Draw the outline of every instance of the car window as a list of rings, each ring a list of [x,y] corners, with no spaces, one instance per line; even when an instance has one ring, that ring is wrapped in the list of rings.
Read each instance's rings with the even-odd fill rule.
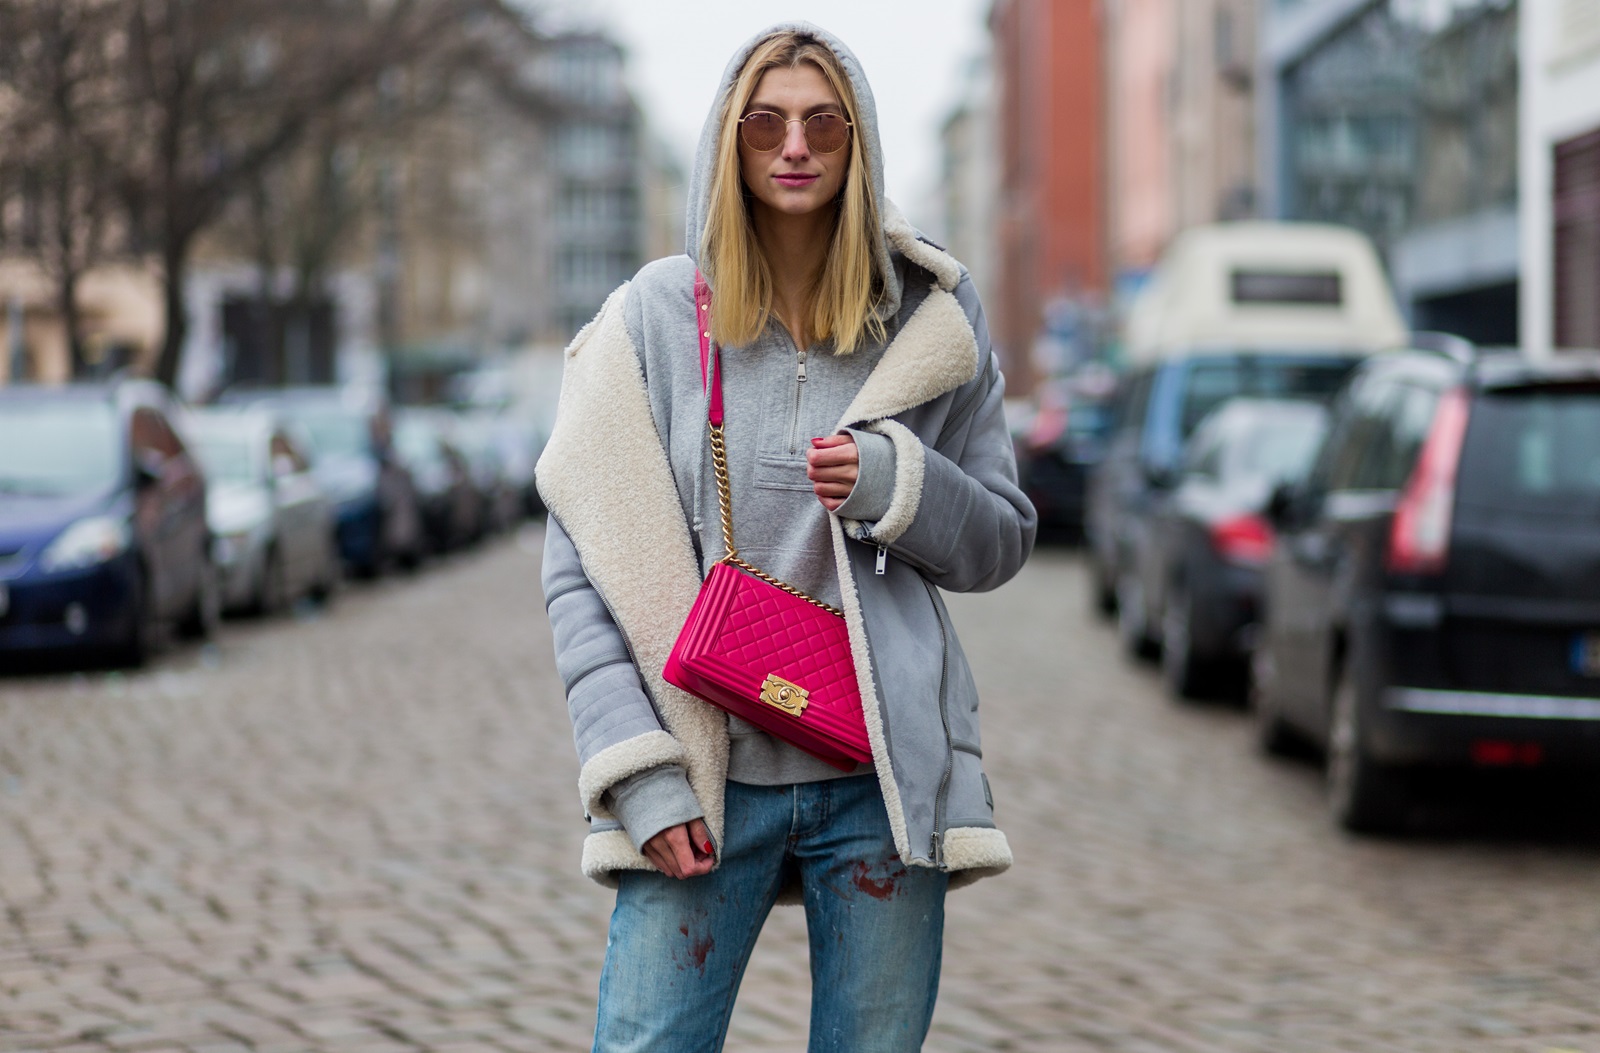
[[[43,399],[37,401],[9,399],[0,412],[0,494],[44,497],[96,493],[110,490],[124,477],[126,452],[119,438],[120,428],[115,412],[105,402]]]
[[[1251,427],[1241,429],[1224,453],[1223,475],[1228,478],[1264,479],[1274,483],[1297,481],[1304,476],[1317,450],[1324,433],[1324,425],[1321,416],[1308,415],[1291,417],[1276,417],[1252,423]]]
[[[1142,428],[1146,418],[1148,399],[1152,377],[1151,371],[1145,370],[1129,377],[1120,397],[1117,411],[1119,431],[1136,431]]]
[[[1550,514],[1600,515],[1600,393],[1595,390],[1566,392],[1547,390],[1492,394],[1479,397],[1472,406],[1458,476],[1458,501],[1465,506]]]
[[[184,452],[182,443],[158,412],[148,407],[142,407],[135,410],[131,417],[130,428],[131,443],[136,459],[142,460],[149,459],[150,464],[160,464]]]
[[[1192,438],[1185,453],[1183,470],[1186,475],[1217,479],[1222,473],[1223,453],[1228,435],[1216,419],[1201,426]]]
[[[1383,422],[1360,473],[1359,488],[1375,490],[1397,490],[1403,487],[1410,476],[1432,423],[1439,399],[1438,390],[1411,383],[1400,383],[1389,392],[1381,409]]]
[[[270,445],[270,452],[273,474],[280,477],[298,474],[309,470],[309,465],[299,451],[282,432],[273,433]]]
[[[254,484],[261,480],[251,442],[242,436],[234,434],[213,434],[201,433],[195,440],[195,450],[208,479],[218,483],[237,483]]]
[[[1326,402],[1339,391],[1354,364],[1353,360],[1344,358],[1314,358],[1263,356],[1240,356],[1226,359],[1198,360],[1191,366],[1183,399],[1180,426],[1182,437],[1187,438],[1205,416],[1222,403],[1237,396],[1264,398],[1306,398]]]

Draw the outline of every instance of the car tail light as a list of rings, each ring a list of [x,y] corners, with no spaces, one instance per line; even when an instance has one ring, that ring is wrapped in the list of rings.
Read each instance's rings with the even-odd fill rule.
[[[1389,570],[1402,573],[1435,574],[1443,571],[1447,562],[1458,465],[1469,414],[1468,395],[1458,387],[1443,394],[1414,469],[1401,494],[1392,522],[1388,558]]]
[[[1261,517],[1254,515],[1242,515],[1222,520],[1212,525],[1210,533],[1213,548],[1225,560],[1232,563],[1252,566],[1264,564],[1272,554],[1275,538],[1270,525]]]

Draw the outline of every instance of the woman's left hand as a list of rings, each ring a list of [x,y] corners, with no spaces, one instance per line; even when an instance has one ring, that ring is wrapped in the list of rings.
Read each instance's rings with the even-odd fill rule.
[[[838,434],[811,440],[813,448],[807,453],[808,466],[807,475],[819,500],[828,511],[836,511],[850,495],[857,481],[859,472],[859,453],[856,445],[848,434]]]

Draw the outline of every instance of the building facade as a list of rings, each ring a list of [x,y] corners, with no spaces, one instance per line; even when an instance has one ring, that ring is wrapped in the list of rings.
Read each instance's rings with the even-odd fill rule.
[[[1516,340],[1520,258],[1516,153],[1519,97],[1517,0],[1270,0],[1263,9],[1258,70],[1258,163],[1264,215],[1355,226],[1373,238],[1389,265],[1396,293],[1414,328],[1443,329],[1481,342],[1499,344]]]
[[[996,211],[996,294],[988,309],[991,331],[1015,393],[1031,392],[1036,372],[1032,353],[1052,305],[1102,301],[1107,293],[1104,96],[1102,4],[1092,0],[996,0],[990,13],[999,118],[999,138]]]
[[[1521,342],[1530,354],[1544,355],[1559,349],[1600,348],[1600,4],[1590,0],[1529,0],[1522,10],[1522,122],[1519,158],[1523,191],[1520,208],[1523,261],[1521,296]]]
[[[1253,86],[1256,0],[1110,0],[1105,5],[1108,85],[1106,121],[1110,196],[1109,251],[1121,300],[1126,301],[1140,286],[1176,233],[1194,225],[1247,217],[1253,213],[1255,190]]]

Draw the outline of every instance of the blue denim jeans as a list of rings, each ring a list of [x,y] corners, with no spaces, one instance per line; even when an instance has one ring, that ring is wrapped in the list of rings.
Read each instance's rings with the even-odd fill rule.
[[[810,1053],[906,1053],[920,1049],[932,1018],[940,971],[947,874],[903,864],[897,854],[875,774],[787,786],[727,785],[726,831],[718,868],[709,875],[680,881],[650,870],[622,872],[601,981],[595,1053],[714,1053],[722,1048],[738,987],[761,927],[783,886],[797,881],[803,892],[809,937],[812,986]]]

